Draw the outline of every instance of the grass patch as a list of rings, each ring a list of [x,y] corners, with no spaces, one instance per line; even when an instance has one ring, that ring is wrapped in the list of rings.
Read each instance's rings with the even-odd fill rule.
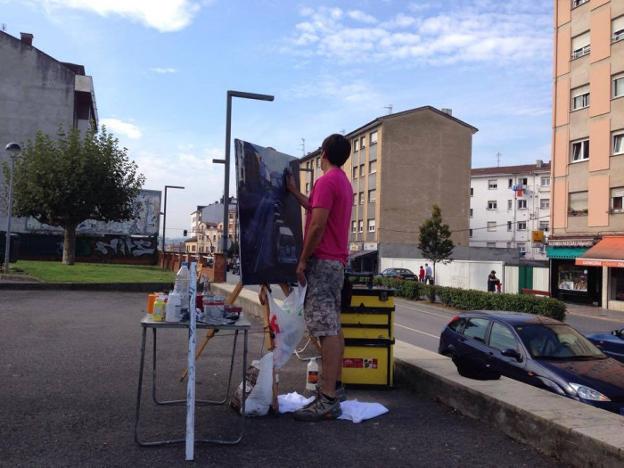
[[[174,272],[163,270],[157,266],[146,266],[130,265],[83,263],[77,263],[71,266],[65,265],[58,261],[37,261],[19,260],[12,269],[16,272],[22,272],[44,282],[55,283],[131,283],[154,282],[174,282],[175,276]]]

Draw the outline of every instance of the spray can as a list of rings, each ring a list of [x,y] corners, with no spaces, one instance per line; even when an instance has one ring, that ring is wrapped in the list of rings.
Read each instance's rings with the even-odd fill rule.
[[[309,362],[307,366],[306,391],[307,392],[313,393],[317,390],[317,385],[319,382],[319,367],[316,358],[312,358]]]

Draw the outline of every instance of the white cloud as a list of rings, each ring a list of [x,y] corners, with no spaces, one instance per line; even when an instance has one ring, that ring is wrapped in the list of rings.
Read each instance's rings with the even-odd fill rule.
[[[297,85],[286,91],[284,96],[288,99],[307,99],[316,97],[329,98],[351,104],[374,103],[383,102],[382,96],[367,82],[362,80],[346,81],[333,76],[325,75],[317,78],[312,82]]]
[[[139,127],[134,124],[130,122],[123,121],[119,119],[115,118],[106,118],[104,119],[100,119],[100,125],[104,126],[114,134],[119,134],[125,136],[130,139],[137,140],[142,137],[142,132]]]
[[[177,73],[177,69],[172,67],[153,67],[149,69],[151,71],[158,74],[172,74]]]
[[[544,1],[517,9],[511,8],[504,2],[488,0],[467,0],[459,6],[445,8],[436,12],[430,12],[427,3],[413,4],[408,8],[414,13],[408,14],[400,12],[393,17],[379,23],[374,17],[362,24],[362,19],[370,15],[359,10],[349,11],[345,16],[340,9],[321,7],[302,9],[303,21],[297,24],[284,51],[310,57],[314,55],[345,62],[360,61],[385,61],[408,60],[441,65],[478,62],[531,61],[550,60],[551,38],[550,12]]]
[[[347,13],[347,14],[350,18],[356,21],[369,24],[373,24],[377,22],[377,20],[375,17],[360,10],[352,10]]]
[[[162,32],[168,32],[180,30],[188,26],[201,7],[199,2],[195,0],[33,0],[49,11],[66,8],[93,12],[102,16],[117,15],[136,21]],[[207,4],[206,0],[200,4]]]

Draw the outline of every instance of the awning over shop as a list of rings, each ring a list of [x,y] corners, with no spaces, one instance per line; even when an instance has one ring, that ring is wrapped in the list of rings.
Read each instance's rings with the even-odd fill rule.
[[[559,247],[547,246],[547,255],[549,259],[575,259],[579,257],[585,253],[589,249],[586,247]]]
[[[610,236],[605,237],[592,247],[576,260],[576,265],[585,266],[602,266],[620,268],[624,268],[624,236]]]

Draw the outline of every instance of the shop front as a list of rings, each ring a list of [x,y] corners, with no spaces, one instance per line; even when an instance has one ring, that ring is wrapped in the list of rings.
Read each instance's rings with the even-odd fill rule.
[[[602,274],[602,285],[601,302],[604,308],[624,311],[624,236],[605,236],[595,245],[585,252],[575,260],[575,265],[581,268],[593,268],[600,269]]]
[[[589,265],[577,265],[576,260],[586,253],[594,240],[579,240],[577,241],[562,241],[566,243],[550,243],[547,249],[550,265],[550,276],[551,296],[563,301],[582,304],[595,305],[601,305],[602,285],[602,268]]]

